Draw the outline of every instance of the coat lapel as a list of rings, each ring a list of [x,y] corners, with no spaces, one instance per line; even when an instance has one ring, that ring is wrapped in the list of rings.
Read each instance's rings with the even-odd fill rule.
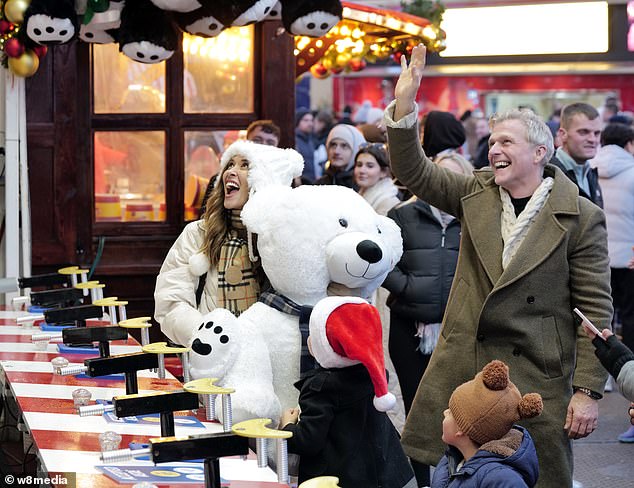
[[[501,233],[501,204],[498,187],[489,180],[482,190],[469,195],[462,200],[463,215],[462,222],[467,228],[476,253],[492,285],[497,283],[502,273],[501,257],[503,248],[503,243]],[[487,218],[490,214],[493,218]]]
[[[555,176],[555,184],[543,208],[537,215],[519,249],[500,277],[499,282],[495,283],[495,288],[499,289],[517,280],[537,267],[549,257],[561,243],[567,231],[557,218],[557,214],[579,215],[579,210],[576,198],[578,189],[575,184],[570,182],[566,176],[559,171],[553,172],[548,166],[545,171],[545,176]]]

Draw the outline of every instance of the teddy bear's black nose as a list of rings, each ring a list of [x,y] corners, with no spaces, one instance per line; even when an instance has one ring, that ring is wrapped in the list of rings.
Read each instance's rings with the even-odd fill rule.
[[[359,256],[363,259],[367,261],[372,264],[377,262],[382,259],[382,252],[380,247],[374,242],[370,240],[363,240],[357,245],[356,250]]]

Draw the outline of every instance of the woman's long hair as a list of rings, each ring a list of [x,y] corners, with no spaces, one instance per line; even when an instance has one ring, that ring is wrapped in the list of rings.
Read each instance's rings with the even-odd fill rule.
[[[201,250],[210,260],[210,267],[215,267],[219,261],[221,246],[229,230],[229,211],[224,208],[224,185],[223,176],[225,171],[224,167],[217,179],[206,205],[205,211],[201,219],[204,231],[204,238]]]

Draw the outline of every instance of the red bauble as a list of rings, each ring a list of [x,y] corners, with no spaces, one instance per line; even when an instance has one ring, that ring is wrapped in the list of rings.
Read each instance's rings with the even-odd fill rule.
[[[25,49],[24,45],[16,38],[11,38],[6,41],[4,46],[4,50],[7,55],[12,58],[18,58],[24,53]]]
[[[310,69],[311,74],[316,77],[316,78],[321,79],[327,78],[330,74],[329,70],[323,64],[319,63],[313,65]]]
[[[36,54],[39,59],[42,59],[47,53],[48,49],[46,45],[39,45],[33,48],[33,52]]]
[[[4,35],[12,30],[12,28],[13,24],[10,22],[6,20],[2,19],[1,21],[0,19],[0,35]]]
[[[364,59],[356,58],[358,59],[353,59],[349,62],[348,66],[349,66],[351,70],[357,72],[363,70],[367,65],[367,64]]]
[[[403,55],[403,53],[399,51],[397,51],[392,54],[392,58],[393,58],[395,62],[400,64],[401,60],[401,58]]]
[[[338,65],[335,65],[331,67],[330,70],[333,74],[340,74],[343,70],[344,69],[342,66]]]

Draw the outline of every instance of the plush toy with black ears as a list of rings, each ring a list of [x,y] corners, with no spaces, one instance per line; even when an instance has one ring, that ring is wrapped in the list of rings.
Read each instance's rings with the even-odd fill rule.
[[[23,28],[28,38],[35,43],[41,45],[51,45],[67,43],[77,36],[79,29],[79,24],[73,0],[32,0],[29,6],[24,13]]]
[[[230,25],[234,26],[242,26],[262,21],[266,18],[277,2],[277,0],[236,0],[232,2],[233,13],[235,17]]]
[[[172,15],[180,29],[190,34],[208,38],[218,36],[225,28],[229,27],[235,18],[233,11],[233,2],[230,0],[202,0],[204,5],[196,10],[184,13],[179,12]]]
[[[267,16],[265,20],[270,20],[275,19],[280,20],[282,17],[282,3],[281,1],[277,1],[277,2],[272,8]]]
[[[79,32],[79,38],[85,42],[99,44],[106,44],[116,42],[121,21],[121,12],[125,4],[124,0],[111,0],[105,2],[105,9],[97,11],[90,8],[90,4],[84,1],[80,2],[76,0],[76,13],[82,17],[82,21]]]
[[[161,9],[166,11],[183,12],[190,12],[196,10],[202,6],[202,2],[198,0],[151,0],[154,5]]]
[[[178,38],[176,30],[169,17],[167,12],[158,8],[149,0],[135,0],[127,2],[121,13],[121,25],[119,31],[119,50],[125,55],[135,61],[148,64],[158,63],[170,58],[178,47]]]
[[[324,35],[342,19],[343,8],[339,0],[305,0],[301,1],[293,0],[281,0],[282,6],[282,20],[285,28],[288,33],[294,35],[301,35],[311,37],[320,37]]]

